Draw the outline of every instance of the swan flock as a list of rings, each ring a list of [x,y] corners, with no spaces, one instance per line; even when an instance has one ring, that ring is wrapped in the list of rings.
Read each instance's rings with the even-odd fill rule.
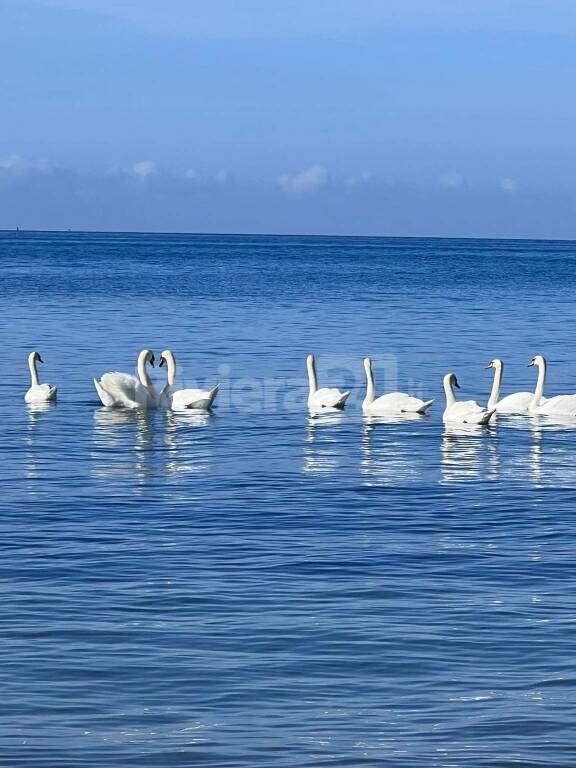
[[[177,367],[174,353],[170,350],[162,351],[159,360],[159,367],[166,366],[167,375],[164,387],[158,392],[147,369],[155,365],[155,356],[152,350],[143,349],[138,356],[135,375],[118,372],[109,372],[94,380],[95,389],[103,406],[111,408],[142,409],[159,409],[177,411],[210,411],[220,388],[218,384],[209,389],[194,388],[186,389],[175,389]],[[455,373],[447,373],[443,379],[445,398],[444,422],[486,426],[495,414],[518,414],[552,416],[564,418],[576,418],[576,394],[559,395],[549,398],[543,396],[548,363],[543,356],[537,354],[528,365],[538,370],[535,392],[517,392],[500,398],[504,366],[502,359],[494,359],[485,367],[494,370],[493,384],[486,406],[471,400],[457,400],[455,390],[460,388]],[[366,392],[362,404],[362,412],[367,416],[413,414],[425,415],[435,399],[423,400],[404,392],[387,392],[377,398],[371,358],[367,357],[363,361],[366,380]],[[309,388],[307,403],[311,413],[343,410],[351,392],[329,387],[318,387],[314,355],[308,355],[306,362]],[[41,355],[35,350],[27,356],[31,384],[24,397],[29,404],[56,401],[57,387],[45,383],[40,383],[37,364],[43,362]]]

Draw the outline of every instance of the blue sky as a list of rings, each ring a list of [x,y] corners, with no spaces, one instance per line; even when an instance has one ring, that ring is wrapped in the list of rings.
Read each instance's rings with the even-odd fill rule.
[[[0,0],[0,81],[2,96],[0,131],[0,228],[57,228],[365,234],[576,238],[576,105],[573,94],[576,77],[576,3],[559,0],[227,0],[167,0]]]

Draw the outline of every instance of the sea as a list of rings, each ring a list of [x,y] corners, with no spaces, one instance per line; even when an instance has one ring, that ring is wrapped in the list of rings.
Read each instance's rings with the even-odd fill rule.
[[[4,232],[0,234],[0,580],[0,765],[9,768],[314,768],[514,768],[572,768],[576,763],[576,423],[524,416],[500,416],[487,429],[444,426],[442,377],[454,371],[460,384],[459,397],[486,403],[494,374],[485,367],[494,357],[504,360],[503,394],[535,389],[534,354],[548,359],[547,395],[576,393],[576,242],[350,237]],[[175,352],[178,387],[220,387],[212,414],[106,409],[99,402],[92,380],[111,370],[134,373],[137,354],[145,347],[155,352],[154,380],[161,389],[166,373],[158,364],[163,349]],[[366,419],[362,414],[365,356],[373,359],[378,394],[399,390],[435,401],[427,417]],[[308,414],[306,358],[314,353],[320,385],[352,391],[345,412]],[[40,379],[59,387],[55,405],[29,407],[27,355],[34,349],[41,353]]]

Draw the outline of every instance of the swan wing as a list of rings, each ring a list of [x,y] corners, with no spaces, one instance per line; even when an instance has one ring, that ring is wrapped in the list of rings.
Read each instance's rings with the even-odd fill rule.
[[[98,395],[102,403],[106,407],[112,407],[115,405],[115,401],[112,395],[107,392],[98,380],[94,378],[93,381]]]
[[[97,387],[98,394],[100,395],[100,388],[104,391],[108,402],[102,401],[104,405],[109,405],[134,408],[139,405],[145,392],[144,388],[136,377],[129,374],[117,372],[111,372],[103,375]]]
[[[576,416],[576,395],[560,395],[548,399],[544,402],[541,402],[536,411],[538,414],[551,415]]]
[[[342,392],[335,388],[321,388],[314,393],[309,399],[308,404],[311,409],[332,408],[343,408],[351,392]]]
[[[57,388],[46,383],[31,386],[25,394],[25,402],[43,402],[55,399],[57,392]]]
[[[448,421],[453,421],[472,424],[487,424],[495,410],[487,410],[482,408],[476,401],[457,401],[447,408],[444,413],[444,419]]]
[[[219,388],[217,384],[213,389],[209,390],[197,389],[185,389],[174,392],[171,397],[171,410],[207,410],[211,407]]]
[[[407,394],[398,392],[394,392],[382,396],[373,401],[366,409],[370,412],[388,412],[423,413],[433,402],[433,400],[428,401],[424,401],[419,398],[413,397]]]
[[[534,393],[528,392],[519,392],[507,396],[501,399],[495,406],[498,413],[524,413],[528,411],[534,397]]]

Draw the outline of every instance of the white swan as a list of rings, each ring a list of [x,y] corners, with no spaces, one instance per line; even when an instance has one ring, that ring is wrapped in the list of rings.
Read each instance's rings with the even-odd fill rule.
[[[530,414],[565,417],[576,417],[576,394],[566,395],[561,395],[550,398],[544,398],[543,396],[547,366],[545,358],[537,354],[533,359],[528,367],[534,366],[538,367],[538,376],[536,388],[529,409]]]
[[[154,367],[155,356],[151,350],[145,349],[139,353],[137,365],[138,378],[129,374],[117,372],[112,372],[104,374],[99,381],[94,379],[95,388],[103,405],[107,407],[120,407],[138,409],[157,408],[159,396],[150,378],[146,368],[147,363]]]
[[[499,399],[503,372],[503,362],[499,359],[493,359],[486,367],[486,369],[494,369],[494,378],[491,393],[487,405],[488,410],[494,409],[497,413],[512,414],[518,414],[527,413],[534,397],[534,393],[530,392],[518,392]]]
[[[199,389],[183,389],[172,392],[176,376],[176,361],[173,353],[169,350],[165,350],[161,354],[159,367],[162,367],[166,362],[167,368],[167,382],[160,395],[160,407],[176,411],[182,411],[197,410],[206,411],[210,409],[217,394],[219,389],[219,384],[209,390]]]
[[[315,411],[328,408],[343,409],[351,392],[342,392],[335,388],[318,388],[317,381],[314,355],[307,355],[307,367],[309,386],[308,406],[310,410]]]
[[[32,351],[28,357],[28,363],[31,379],[31,385],[24,397],[25,401],[29,403],[37,403],[51,401],[55,400],[57,395],[57,388],[46,383],[40,385],[37,369],[37,362],[44,363],[38,351]]]
[[[446,399],[446,406],[443,416],[444,423],[459,423],[481,425],[487,425],[495,411],[495,409],[487,410],[483,408],[475,401],[457,401],[454,392],[454,387],[459,388],[458,382],[454,373],[449,373],[444,376],[443,381]]]
[[[423,401],[422,399],[414,397],[404,393],[396,392],[386,394],[376,399],[374,379],[372,368],[372,359],[368,357],[364,359],[364,365],[367,382],[367,388],[366,395],[361,406],[365,414],[402,413],[425,414],[427,409],[431,406],[434,400]]]

